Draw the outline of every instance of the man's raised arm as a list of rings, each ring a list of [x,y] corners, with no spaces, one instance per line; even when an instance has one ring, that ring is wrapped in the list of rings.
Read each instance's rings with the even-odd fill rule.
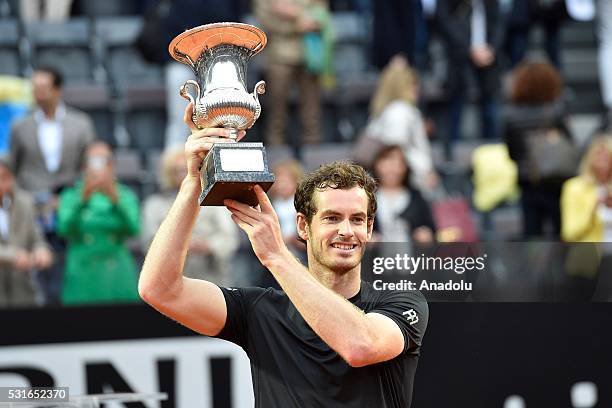
[[[189,138],[185,147],[188,170],[188,174],[183,181],[175,201],[155,236],[149,249],[139,278],[139,293],[144,300],[163,314],[200,333],[207,335],[217,335],[225,325],[227,311],[224,297],[219,287],[211,282],[187,278],[182,275],[183,268],[193,227],[199,211],[198,196],[201,190],[199,170],[202,159],[214,143],[234,141],[226,138],[230,132],[224,129],[207,129],[199,130],[192,128],[193,133]],[[243,131],[238,138],[245,136]],[[190,111],[190,104],[185,112]]]

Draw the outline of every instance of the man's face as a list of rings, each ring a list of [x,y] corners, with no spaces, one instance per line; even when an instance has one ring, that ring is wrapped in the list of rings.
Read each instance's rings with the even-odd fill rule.
[[[50,73],[42,71],[35,71],[32,77],[32,90],[34,98],[37,104],[42,107],[54,106],[59,102],[61,91],[53,85],[53,77]]]
[[[11,172],[4,166],[0,165],[0,197],[5,197],[3,196],[12,192],[14,184],[14,178]]]
[[[370,239],[372,225],[368,224],[367,217],[368,199],[365,191],[360,186],[345,190],[328,188],[322,191],[316,191],[314,197],[317,210],[308,226],[304,218],[298,225],[302,238],[307,237],[309,256],[309,267],[321,266],[334,272],[341,274],[348,272],[359,265],[364,254],[366,242]],[[315,265],[311,265],[314,261]]]

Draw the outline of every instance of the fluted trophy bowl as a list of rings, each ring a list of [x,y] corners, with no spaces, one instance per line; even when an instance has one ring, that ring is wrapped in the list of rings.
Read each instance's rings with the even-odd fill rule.
[[[246,88],[247,66],[250,58],[258,53],[265,47],[267,40],[265,33],[255,26],[239,23],[215,23],[192,28],[179,35],[171,42],[169,49],[171,56],[176,60],[190,66],[195,74],[196,80],[189,80],[180,88],[180,94],[193,104],[193,122],[198,128],[215,127],[224,127],[236,130],[243,130],[251,128],[261,113],[261,106],[257,95],[265,93],[265,82],[260,80],[250,94]]]
[[[169,53],[174,59],[191,67],[196,79],[186,81],[179,91],[182,96],[193,104],[192,120],[199,129],[213,127],[224,127],[231,130],[231,138],[236,138],[238,131],[251,128],[262,112],[258,95],[265,93],[265,81],[259,81],[252,92],[248,93],[246,84],[247,66],[250,59],[264,48],[267,42],[266,34],[257,27],[248,24],[227,22],[208,24],[187,30],[173,39],[169,46]],[[214,144],[203,163],[201,177],[202,184],[201,205],[223,205],[224,198],[231,198],[252,205],[258,204],[253,191],[253,186],[259,183],[266,191],[274,181],[274,176],[269,172],[264,146],[260,143],[246,143],[224,144]]]

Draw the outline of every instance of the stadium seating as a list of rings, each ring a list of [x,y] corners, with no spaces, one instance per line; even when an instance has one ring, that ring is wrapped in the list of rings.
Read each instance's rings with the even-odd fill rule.
[[[146,63],[140,55],[134,44],[137,37],[142,27],[142,18],[137,16],[122,16],[120,17],[104,17],[96,19],[94,23],[94,34],[100,50],[102,60],[108,73],[109,81],[117,107],[114,118],[118,132],[115,136],[117,144],[136,148],[142,151],[163,147],[165,123],[165,91],[163,85],[163,77],[161,67]]]
[[[143,21],[141,17],[133,16],[124,16],[120,17],[104,17],[96,19],[94,23],[94,32],[97,39],[101,44],[103,59],[112,82],[121,90],[135,83],[137,84],[160,85],[163,79],[161,68],[147,63],[143,60],[135,46],[135,41],[142,27]]]
[[[19,29],[17,20],[11,19],[7,19],[5,20],[0,20],[0,75],[6,75],[19,76],[22,71],[22,65],[19,50]]]
[[[90,23],[88,19],[82,18],[75,18],[62,23],[40,22],[33,22],[25,24],[25,32],[31,46],[31,66],[46,65],[60,67],[67,83],[93,83],[94,61],[90,39]]]
[[[358,132],[365,124],[368,115],[367,106],[377,83],[378,75],[369,62],[369,52],[370,43],[368,23],[364,17],[354,12],[335,12],[332,19],[335,35],[334,58],[334,67],[336,75],[337,87],[329,97],[336,112],[336,127],[342,141],[349,141],[354,140]]]

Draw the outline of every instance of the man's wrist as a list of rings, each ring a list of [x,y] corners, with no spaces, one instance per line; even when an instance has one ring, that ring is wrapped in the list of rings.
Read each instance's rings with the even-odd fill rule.
[[[191,196],[198,196],[201,191],[201,183],[199,177],[189,176],[188,174],[183,180],[181,184],[179,192]]]
[[[283,250],[279,251],[279,253],[272,255],[266,260],[262,263],[274,276],[278,273],[286,272],[293,269],[291,266],[294,263],[301,265],[301,264],[289,249],[285,247]]]

